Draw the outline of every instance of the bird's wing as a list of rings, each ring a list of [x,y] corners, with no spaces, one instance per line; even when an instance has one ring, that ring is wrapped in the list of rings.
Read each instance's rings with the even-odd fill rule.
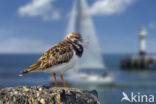
[[[42,56],[33,64],[28,68],[27,67],[27,71],[32,72],[32,71],[43,70],[50,67],[66,62],[67,62],[72,58],[73,54],[73,52],[71,48],[70,44],[61,44],[57,45],[50,49],[46,52],[45,52],[43,56]]]

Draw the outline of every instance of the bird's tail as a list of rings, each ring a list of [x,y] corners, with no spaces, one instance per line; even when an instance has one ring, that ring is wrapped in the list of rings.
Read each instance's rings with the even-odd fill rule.
[[[19,76],[23,76],[25,74],[30,72],[26,69],[22,71],[21,71],[19,75]]]

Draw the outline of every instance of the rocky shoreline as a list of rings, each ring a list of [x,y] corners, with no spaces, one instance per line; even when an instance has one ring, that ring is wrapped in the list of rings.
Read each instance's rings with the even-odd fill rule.
[[[92,91],[82,90],[75,88],[70,88],[54,87],[44,86],[40,85],[42,86],[33,86],[35,87],[23,86],[12,87],[1,89],[0,90],[0,104],[101,104],[98,99],[98,95],[96,91],[94,90]]]

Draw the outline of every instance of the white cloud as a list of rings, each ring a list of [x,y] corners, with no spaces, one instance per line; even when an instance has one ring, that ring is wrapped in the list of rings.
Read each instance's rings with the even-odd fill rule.
[[[50,45],[47,44],[40,40],[35,40],[23,38],[13,38],[3,41],[1,41],[0,48],[0,53],[40,53],[46,51],[49,47],[50,49]]]
[[[137,0],[96,0],[96,2],[92,5],[90,9],[91,9],[91,14],[94,15],[111,15],[123,12],[127,7],[135,1]]]
[[[52,4],[54,1],[55,0],[31,0],[33,1],[23,6],[21,6],[18,10],[18,14],[19,12],[20,16],[30,16],[32,17],[39,16],[44,20],[55,20],[60,18],[60,14],[58,9],[54,8]]]

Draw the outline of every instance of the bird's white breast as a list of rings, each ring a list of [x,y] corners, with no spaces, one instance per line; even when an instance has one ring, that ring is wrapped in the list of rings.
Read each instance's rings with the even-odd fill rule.
[[[51,67],[44,70],[44,72],[52,73],[56,72],[54,73],[64,72],[68,70],[69,69],[70,69],[78,62],[79,58],[76,54],[73,54],[72,58],[71,58],[68,62],[57,65]]]

